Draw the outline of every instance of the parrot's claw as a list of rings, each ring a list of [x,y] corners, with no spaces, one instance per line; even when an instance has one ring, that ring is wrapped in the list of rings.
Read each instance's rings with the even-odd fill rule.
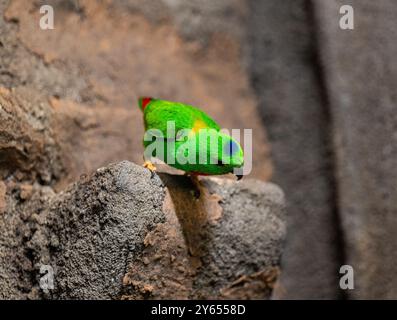
[[[151,172],[151,178],[153,178],[155,173],[157,169],[152,162],[148,161],[145,161],[143,165],[143,167],[149,169]]]

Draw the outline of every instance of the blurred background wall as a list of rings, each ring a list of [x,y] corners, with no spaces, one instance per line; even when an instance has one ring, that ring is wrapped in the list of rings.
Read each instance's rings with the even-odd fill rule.
[[[275,171],[274,180],[284,187],[289,201],[289,226],[280,285],[275,295],[280,298],[397,298],[397,236],[397,182],[396,175],[397,153],[396,90],[397,22],[392,18],[397,12],[397,2],[387,0],[373,1],[303,0],[299,1],[250,1],[251,15],[248,39],[252,45],[250,66],[252,83],[259,98],[259,107],[269,134]],[[338,271],[342,264],[351,264],[355,273],[355,289],[342,292],[338,285]],[[354,8],[355,30],[343,30],[339,27],[340,7],[347,4]]]
[[[0,0],[0,85],[32,101],[46,99],[52,107],[54,120],[53,130],[62,142],[62,173],[40,177],[44,183],[62,187],[82,174],[112,162],[127,159],[140,163],[142,158],[142,119],[135,102],[139,95],[148,95],[199,105],[227,128],[253,128],[254,164],[251,177],[275,181],[284,189],[288,202],[288,228],[281,279],[274,293],[274,298],[397,298],[397,242],[395,234],[397,230],[397,126],[396,103],[397,65],[396,26],[397,3],[392,0],[265,0],[261,1],[247,0],[102,0],[50,0],[46,1]],[[55,29],[45,31],[38,29],[39,7],[44,4],[53,5],[55,12]],[[343,291],[339,289],[339,267],[344,264],[350,264],[355,270],[355,290]],[[345,3],[354,7],[355,30],[339,29],[339,9]],[[44,118],[49,115],[35,113],[35,117]]]

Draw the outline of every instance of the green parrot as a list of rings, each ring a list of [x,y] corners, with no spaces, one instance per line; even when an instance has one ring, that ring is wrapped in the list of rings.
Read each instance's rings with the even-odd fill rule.
[[[220,175],[234,172],[234,168],[241,168],[244,163],[244,155],[243,150],[238,142],[230,136],[220,131],[220,127],[214,120],[201,110],[193,106],[181,103],[162,100],[149,97],[142,97],[138,99],[138,104],[143,113],[145,129],[144,143],[145,151],[156,141],[162,143],[148,157],[155,157],[173,167],[184,171],[188,174],[193,176],[202,175]],[[145,161],[144,166],[152,171],[157,170],[151,161],[146,161],[147,155],[144,155]],[[242,179],[242,175],[236,175],[238,179]]]

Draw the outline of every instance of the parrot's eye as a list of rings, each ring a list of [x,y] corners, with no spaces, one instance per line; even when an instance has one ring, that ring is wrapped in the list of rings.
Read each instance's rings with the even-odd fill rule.
[[[229,155],[230,156],[234,155],[237,151],[238,151],[239,147],[235,141],[231,140],[230,140],[225,144],[224,148],[225,154]]]

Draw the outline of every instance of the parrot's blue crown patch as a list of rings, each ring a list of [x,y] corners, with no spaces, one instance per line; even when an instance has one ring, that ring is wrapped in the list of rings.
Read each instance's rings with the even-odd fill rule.
[[[225,144],[224,149],[226,150],[224,150],[227,155],[232,156],[239,150],[239,146],[238,145],[235,141],[231,140],[229,142]]]

